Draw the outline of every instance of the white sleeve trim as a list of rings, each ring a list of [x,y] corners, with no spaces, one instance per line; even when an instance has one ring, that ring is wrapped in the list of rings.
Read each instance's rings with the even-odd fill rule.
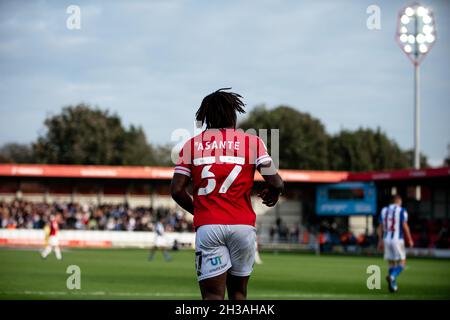
[[[175,169],[176,170],[181,169],[179,170],[184,170],[188,172],[191,172],[191,169],[187,167],[180,166],[176,166]]]
[[[256,166],[259,166],[260,164],[265,163],[272,162],[272,161],[271,157],[267,154],[265,155],[264,155],[256,159]]]
[[[180,166],[179,166],[175,167],[175,168],[174,172],[177,173],[185,175],[189,177],[191,176],[191,170],[188,168]]]

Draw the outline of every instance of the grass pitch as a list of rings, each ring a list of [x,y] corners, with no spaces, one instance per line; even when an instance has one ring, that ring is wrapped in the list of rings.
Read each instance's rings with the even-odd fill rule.
[[[0,249],[0,299],[201,299],[195,273],[193,251],[170,252],[173,259],[170,263],[164,261],[161,253],[157,253],[154,261],[148,262],[148,250],[128,249],[69,249],[63,253],[64,261],[57,261],[53,254],[46,260],[42,260],[37,250]],[[262,253],[263,264],[255,266],[249,285],[248,299],[259,299],[450,299],[450,260],[409,259],[406,270],[399,277],[399,292],[394,294],[388,292],[385,279],[387,268],[381,257],[319,256],[308,254],[276,253]],[[369,275],[365,271],[369,265],[379,265],[382,271],[381,280],[381,289],[369,290],[365,284]],[[81,290],[67,290],[66,281],[69,276],[66,272],[68,265],[78,265],[81,269]]]

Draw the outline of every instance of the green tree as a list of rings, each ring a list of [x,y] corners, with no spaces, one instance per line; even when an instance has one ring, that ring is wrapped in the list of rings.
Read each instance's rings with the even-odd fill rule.
[[[268,110],[263,106],[259,106],[251,111],[245,120],[240,123],[239,127],[245,130],[252,128],[257,130],[262,129],[279,129],[279,144],[280,168],[289,169],[313,169],[317,170],[328,169],[328,151],[327,147],[328,141],[328,136],[322,123],[307,113],[300,112],[288,106],[281,106]],[[269,140],[268,147],[270,153],[271,141]]]
[[[142,128],[131,125],[129,130],[125,132],[125,139],[123,155],[122,164],[125,165],[150,165],[158,163],[158,157],[154,154],[153,147],[147,143],[147,140],[144,132]]]
[[[410,167],[410,162],[406,153],[402,151],[395,141],[391,140],[386,134],[382,132],[379,128],[375,131],[371,129],[360,129],[353,131],[343,130],[336,135],[331,137],[329,145],[329,157],[330,169],[337,170],[364,171],[390,169],[397,169]]]
[[[7,143],[0,148],[0,163],[33,163],[33,156],[31,146],[28,144],[11,143]]]
[[[111,114],[106,110],[102,110],[83,104],[65,107],[60,114],[48,117],[44,123],[47,129],[46,134],[38,138],[37,142],[33,144],[33,148],[35,160],[39,163],[82,164],[105,165],[150,165],[155,163],[151,147],[147,142],[142,128],[132,126],[128,129],[123,126],[120,118],[115,114]]]
[[[153,152],[155,159],[157,159],[157,164],[161,166],[168,166],[170,167],[174,165],[171,158],[172,147],[174,147],[170,144],[163,144],[165,145],[161,145],[153,146],[152,152]]]
[[[404,151],[404,152],[408,162],[408,167],[413,167],[414,161],[414,150],[413,149]],[[430,167],[427,156],[422,153],[420,153],[420,167],[423,168],[428,168]]]

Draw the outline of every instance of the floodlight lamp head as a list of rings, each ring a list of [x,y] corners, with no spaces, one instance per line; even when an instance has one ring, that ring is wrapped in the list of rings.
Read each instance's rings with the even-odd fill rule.
[[[430,50],[436,41],[436,27],[433,13],[430,9],[423,6],[418,3],[414,3],[403,8],[399,11],[398,16],[396,36],[396,40],[402,50],[413,63],[413,64],[418,65]]]

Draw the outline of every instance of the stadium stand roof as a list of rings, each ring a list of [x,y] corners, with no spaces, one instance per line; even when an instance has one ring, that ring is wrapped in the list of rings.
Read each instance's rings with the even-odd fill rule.
[[[173,167],[141,167],[119,166],[65,165],[10,164],[0,164],[0,176],[7,177],[77,178],[118,179],[137,179],[168,180],[172,178],[173,172]],[[286,182],[310,182],[331,183],[349,181],[368,181],[418,179],[436,177],[450,177],[450,167],[442,167],[440,168],[431,168],[419,170],[410,169],[380,172],[368,172],[356,173],[341,171],[315,171],[293,170],[280,170],[280,174]],[[262,180],[261,176],[257,173],[256,180]]]
[[[413,169],[396,170],[392,171],[373,172],[351,173],[348,180],[355,181],[367,181],[390,180],[398,180],[417,179],[421,179],[439,177],[450,177],[450,167],[440,167],[438,168],[430,168],[417,170]]]

